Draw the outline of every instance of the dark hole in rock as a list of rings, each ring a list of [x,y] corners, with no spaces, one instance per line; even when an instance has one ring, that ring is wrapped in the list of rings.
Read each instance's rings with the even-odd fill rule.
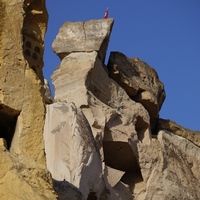
[[[32,57],[34,60],[38,60],[38,57],[36,53],[33,53]]]
[[[31,48],[31,42],[30,41],[26,41],[25,46],[29,48]]]
[[[151,134],[156,135],[158,134],[158,122],[159,116],[157,119],[151,118],[150,120],[151,130]]]
[[[37,45],[34,49],[35,52],[40,53],[40,49]]]
[[[58,196],[58,200],[72,200],[74,199],[79,200],[83,199],[83,197],[81,193],[78,188],[77,188],[73,185],[67,181],[66,180],[62,181],[58,181],[54,179],[53,180],[53,187]]]
[[[1,105],[0,106],[0,138],[4,138],[6,141],[8,150],[10,149],[11,145],[15,130],[17,119],[19,112],[11,109],[11,108]]]
[[[139,140],[142,142],[143,141],[145,137],[145,133],[148,127],[148,124],[141,118],[143,117],[138,116],[137,119],[135,126],[138,137],[138,141]]]
[[[91,191],[88,196],[87,200],[97,200],[96,193]]]
[[[31,68],[36,72],[36,66],[33,65]]]
[[[144,189],[145,191],[146,185],[143,179],[139,166],[138,165],[138,169],[134,171],[128,171],[122,176],[121,181],[126,184],[130,186],[129,187],[130,191],[134,193],[134,194],[138,194],[142,192]]]
[[[138,167],[137,160],[132,149],[128,143],[126,142],[119,142],[107,141],[103,141],[103,145],[105,162],[106,165],[115,169],[117,169],[123,171],[131,171],[138,170]]]
[[[31,55],[29,50],[27,48],[24,53],[25,55],[30,56]]]
[[[103,144],[104,152],[105,164],[110,167],[123,171],[125,171],[125,173],[122,177],[120,181],[121,181],[126,184],[129,185],[130,192],[133,193],[131,192],[137,193],[137,191],[142,191],[145,187],[145,183],[143,179],[138,161],[136,157],[138,152],[134,152],[128,142],[122,142],[104,141]]]

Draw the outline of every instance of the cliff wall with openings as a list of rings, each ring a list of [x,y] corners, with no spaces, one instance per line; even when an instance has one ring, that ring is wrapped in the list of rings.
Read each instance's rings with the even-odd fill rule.
[[[160,119],[159,113],[166,96],[164,86],[157,73],[152,67],[138,58],[129,58],[121,52],[111,52],[107,63],[105,63],[105,57],[115,19],[92,20],[85,22],[65,22],[59,31],[52,45],[53,50],[61,60],[60,65],[56,68],[51,77],[55,90],[55,96],[52,98],[48,83],[44,79],[42,70],[43,64],[44,41],[48,18],[44,0],[28,0],[22,1],[0,0],[0,45],[0,125],[0,193],[1,199],[26,199],[95,200],[139,200],[188,199],[195,200],[200,199],[200,175],[199,171],[200,159],[200,132],[190,130],[183,127],[170,120]]]

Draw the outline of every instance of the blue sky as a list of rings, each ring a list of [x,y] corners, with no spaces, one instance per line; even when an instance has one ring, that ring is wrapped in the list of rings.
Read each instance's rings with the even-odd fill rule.
[[[103,18],[106,7],[109,7],[109,16],[115,20],[110,40],[109,47],[107,51],[107,57],[111,51],[119,51],[123,53],[128,57],[137,57],[146,62],[157,71],[160,79],[164,84],[167,97],[164,102],[160,112],[160,118],[170,119],[187,128],[195,130],[200,130],[200,0],[124,0],[75,0],[71,1],[65,0],[45,0],[49,15],[49,19],[48,28],[45,40],[44,69],[43,67],[44,76],[50,81],[50,77],[60,62],[59,58],[53,53],[51,46],[57,34],[59,29],[65,21],[85,21],[93,19],[99,19]]]

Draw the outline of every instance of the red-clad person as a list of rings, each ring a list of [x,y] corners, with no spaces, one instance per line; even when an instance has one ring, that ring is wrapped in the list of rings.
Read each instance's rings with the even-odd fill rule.
[[[107,7],[105,12],[104,19],[107,19],[108,17],[108,7]]]

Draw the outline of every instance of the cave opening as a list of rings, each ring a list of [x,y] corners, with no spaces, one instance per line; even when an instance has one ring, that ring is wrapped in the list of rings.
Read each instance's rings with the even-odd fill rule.
[[[137,165],[136,166],[137,161],[135,156],[131,147],[127,142],[115,141],[103,141],[104,156],[105,162],[106,165],[113,168],[118,170],[125,171],[134,170]]]
[[[130,145],[126,142],[115,141],[103,141],[104,157],[105,164],[110,167],[125,172],[120,181],[130,186],[129,187],[129,188],[132,193],[137,193],[137,191],[140,191],[140,188],[143,189],[145,184],[142,177],[141,170],[139,165],[137,156],[137,152],[134,152]]]
[[[141,116],[138,116],[137,119],[135,126],[136,131],[138,136],[138,140],[142,142],[146,140],[148,141],[149,137],[148,134],[150,133],[146,130],[148,130],[148,126],[149,126],[143,119]]]
[[[11,145],[15,130],[17,120],[19,113],[20,112],[13,109],[7,107],[3,105],[0,105],[0,138],[4,138],[5,142],[6,141],[8,151],[10,149]]]
[[[97,200],[96,193],[91,191],[90,192],[88,196],[87,200]]]

